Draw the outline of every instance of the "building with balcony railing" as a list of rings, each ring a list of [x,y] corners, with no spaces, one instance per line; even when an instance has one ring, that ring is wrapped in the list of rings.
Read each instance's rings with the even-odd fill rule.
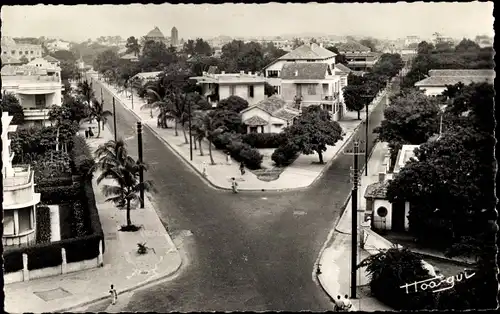
[[[202,76],[192,77],[202,89],[202,95],[206,97],[211,105],[214,107],[217,105],[219,100],[225,99],[231,96],[238,96],[246,100],[249,104],[251,106],[265,99],[264,86],[266,79],[251,72],[245,73],[242,71],[239,73],[226,73],[223,71],[219,74],[204,72]]]
[[[4,246],[29,244],[36,242],[36,231],[35,233],[36,219],[35,209],[40,200],[40,193],[35,193],[34,174],[29,165],[12,165],[14,154],[11,150],[8,133],[16,131],[17,126],[10,124],[12,117],[6,112],[2,112],[2,157],[3,167],[2,171],[3,179],[3,212],[4,218],[3,223],[4,231],[2,241]]]
[[[15,95],[19,100],[20,104],[23,108],[25,117],[26,124],[37,125],[45,125],[49,123],[48,118],[48,111],[52,105],[62,106],[62,84],[60,74],[60,68],[46,60],[47,63],[38,62],[33,65],[14,66],[8,65],[1,68],[2,86],[2,92],[9,92]]]
[[[345,112],[341,90],[342,84],[342,75],[336,75],[330,64],[324,63],[288,63],[283,66],[280,76],[281,80],[281,95],[288,105],[292,106],[296,109],[301,110],[305,107],[312,105],[317,105],[328,111],[331,115],[333,120],[337,120],[341,119]]]

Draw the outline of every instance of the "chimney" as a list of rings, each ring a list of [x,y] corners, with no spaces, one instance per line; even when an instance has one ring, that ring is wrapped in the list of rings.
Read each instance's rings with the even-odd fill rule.
[[[379,183],[383,183],[385,180],[385,172],[379,172]]]

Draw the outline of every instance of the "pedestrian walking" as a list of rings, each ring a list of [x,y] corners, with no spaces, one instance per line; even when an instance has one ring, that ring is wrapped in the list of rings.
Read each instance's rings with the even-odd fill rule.
[[[241,161],[240,166],[239,168],[242,176],[245,174],[245,169],[243,161],[242,163]]]
[[[227,153],[226,157],[226,161],[227,165],[231,165],[232,163],[231,157],[229,153]]]
[[[235,178],[233,176],[231,179],[232,192],[235,194],[238,193],[238,183],[237,183]]]
[[[202,174],[205,178],[207,175],[207,163],[204,161],[202,164]]]
[[[113,306],[115,303],[116,305],[117,297],[117,293],[115,289],[114,290],[114,286],[115,285],[111,284],[111,287],[109,291],[112,301]]]

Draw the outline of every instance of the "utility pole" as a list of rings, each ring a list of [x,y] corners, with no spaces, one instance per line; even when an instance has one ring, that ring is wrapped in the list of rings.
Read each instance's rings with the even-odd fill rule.
[[[357,229],[358,225],[357,221],[358,215],[358,187],[360,184],[360,175],[358,167],[358,156],[364,154],[366,155],[366,152],[360,151],[359,146],[360,142],[357,138],[353,142],[353,148],[345,151],[344,153],[349,155],[353,155],[353,166],[351,169],[351,176],[353,185],[351,194],[352,216],[352,229],[351,233],[352,237],[351,258],[351,298],[356,299],[357,279],[357,245],[358,241],[357,236]]]
[[[193,159],[193,149],[192,140],[192,136],[191,113],[191,101],[188,100],[188,118],[189,136],[190,154],[190,161],[194,160]]]
[[[115,99],[114,96],[112,100],[113,110],[113,116],[114,132],[114,136],[115,144],[117,141],[117,134],[116,117],[116,112],[115,103]]]
[[[103,98],[102,85],[100,90],[101,98],[101,105],[103,105]]]
[[[137,124],[138,147],[138,160],[142,165],[143,161],[143,156],[142,129],[142,125],[140,121],[138,121]],[[141,168],[139,173],[140,189],[140,208],[144,208],[144,176],[143,169]]]
[[[367,153],[368,149],[368,128],[369,124],[368,117],[368,110],[369,100],[374,97],[372,96],[374,95],[361,95],[362,98],[365,99],[365,107],[366,111],[365,120],[365,150]],[[365,176],[369,175],[368,174],[368,154],[365,154]]]
[[[132,111],[134,109],[133,96],[133,90],[132,86],[130,86],[131,92],[131,99]]]

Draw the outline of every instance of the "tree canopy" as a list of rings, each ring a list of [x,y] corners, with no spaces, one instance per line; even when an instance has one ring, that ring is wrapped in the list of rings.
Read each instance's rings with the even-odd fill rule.
[[[21,106],[19,101],[14,94],[4,92],[3,94],[2,92],[1,107],[2,111],[5,111],[9,113],[9,115],[13,116],[11,123],[15,125],[19,125],[23,124],[24,120],[24,112],[22,106]]]
[[[132,36],[128,38],[126,44],[126,53],[132,53],[136,56],[138,56],[140,52],[141,48],[138,39],[133,36]]]
[[[238,96],[231,96],[227,98],[220,101],[217,107],[218,110],[230,110],[239,113],[243,110],[247,108],[249,106],[248,102],[244,99]]]

